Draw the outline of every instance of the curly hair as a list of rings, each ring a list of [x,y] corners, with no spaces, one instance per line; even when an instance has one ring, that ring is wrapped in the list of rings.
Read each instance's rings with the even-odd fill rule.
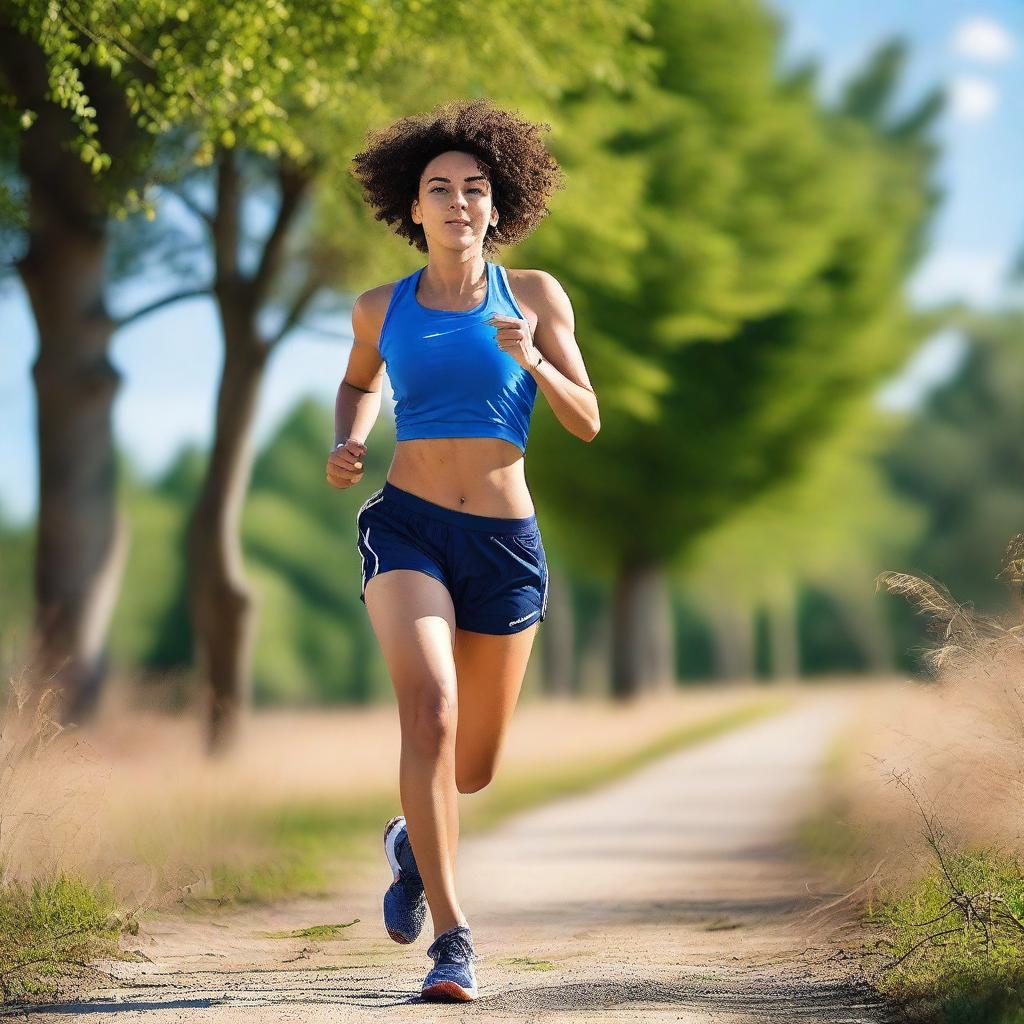
[[[388,128],[368,135],[366,148],[354,157],[352,172],[362,186],[365,201],[375,210],[375,219],[383,221],[422,252],[429,252],[423,227],[411,220],[411,202],[418,197],[420,178],[426,165],[439,154],[454,150],[471,153],[490,182],[493,204],[499,211],[499,224],[487,227],[482,250],[492,256],[500,245],[512,245],[524,239],[549,211],[546,202],[565,181],[564,173],[540,140],[540,133],[551,128],[548,123],[536,124],[490,105],[486,98],[442,104],[426,114],[403,117]]]

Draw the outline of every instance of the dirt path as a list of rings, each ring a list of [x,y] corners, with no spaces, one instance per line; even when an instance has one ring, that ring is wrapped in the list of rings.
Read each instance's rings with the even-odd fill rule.
[[[415,946],[397,946],[382,931],[379,899],[391,876],[383,860],[358,874],[344,900],[304,901],[217,916],[216,922],[161,921],[138,940],[151,963],[109,965],[123,980],[120,987],[94,990],[85,1001],[31,1014],[64,1021],[87,1015],[90,1022],[209,1021],[218,1024],[259,1021],[435,1021],[464,1016],[497,1021],[564,1021],[787,1022],[876,1022],[897,1020],[834,959],[827,936],[807,930],[801,916],[816,906],[828,883],[801,870],[785,843],[786,830],[814,798],[823,753],[859,697],[828,692],[808,695],[795,709],[662,759],[613,785],[518,816],[485,836],[462,839],[458,867],[461,900],[477,940],[480,999],[474,1004],[426,1004],[418,998],[432,932],[429,921]],[[260,933],[345,922],[360,918],[338,941],[267,938]]]

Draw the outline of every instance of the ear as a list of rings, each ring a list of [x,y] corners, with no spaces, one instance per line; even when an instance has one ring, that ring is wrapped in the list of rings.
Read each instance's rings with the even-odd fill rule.
[[[411,216],[414,222],[418,224],[421,222],[417,220],[418,210],[418,199],[413,199],[411,206]]]

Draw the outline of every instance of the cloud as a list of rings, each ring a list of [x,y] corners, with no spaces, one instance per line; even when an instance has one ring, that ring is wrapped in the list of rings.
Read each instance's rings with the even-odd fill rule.
[[[996,250],[962,248],[943,246],[933,250],[914,274],[909,285],[909,295],[914,304],[922,307],[958,299],[981,307],[993,305],[999,301],[1007,269],[1007,258]]]
[[[991,115],[998,104],[1000,96],[999,91],[992,81],[986,78],[973,75],[956,75],[950,84],[951,112],[953,116],[964,120],[975,121],[983,120]]]
[[[995,63],[1009,59],[1016,50],[1016,42],[1012,35],[999,23],[989,17],[975,16],[963,20],[954,31],[952,45],[955,52],[964,56],[984,62]]]

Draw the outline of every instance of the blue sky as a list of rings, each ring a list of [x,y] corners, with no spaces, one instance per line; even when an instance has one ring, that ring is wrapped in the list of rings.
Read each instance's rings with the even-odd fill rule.
[[[930,252],[909,283],[908,297],[918,305],[958,296],[984,306],[998,301],[1001,280],[1024,239],[1024,36],[1024,0],[992,0],[980,4],[947,0],[775,0],[770,4],[786,21],[782,63],[815,55],[822,62],[821,94],[827,101],[880,42],[897,33],[907,39],[911,52],[899,100],[906,106],[933,84],[945,84],[952,101],[938,131],[944,151],[937,179],[948,193],[932,224]],[[118,441],[145,474],[161,472],[183,442],[209,443],[221,356],[216,317],[208,300],[179,304],[117,334],[112,358],[125,377],[113,413]],[[35,331],[24,296],[15,281],[0,296],[0,466],[0,507],[6,520],[29,521],[36,506],[35,407],[30,372],[36,349]],[[262,391],[256,431],[256,444],[263,443],[298,398],[309,393],[331,404],[348,355],[345,342],[306,332],[294,335],[272,359]],[[892,409],[910,408],[927,387],[951,373],[963,351],[960,339],[947,333],[928,340],[900,375],[879,388],[878,403]],[[116,313],[132,309],[148,295],[119,291],[110,299]],[[343,334],[350,329],[344,313],[332,325]],[[155,282],[152,293],[163,294],[173,282]],[[389,411],[391,393],[386,389],[385,413]]]

